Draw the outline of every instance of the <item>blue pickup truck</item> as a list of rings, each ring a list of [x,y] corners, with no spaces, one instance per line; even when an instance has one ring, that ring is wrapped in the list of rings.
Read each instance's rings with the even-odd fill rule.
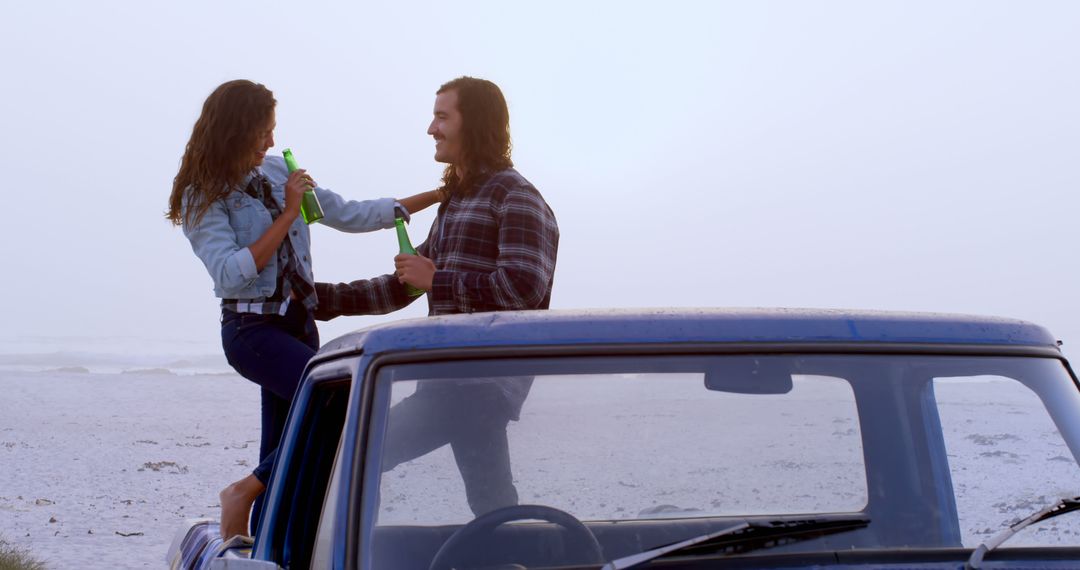
[[[331,341],[311,360],[291,411],[277,465],[267,491],[264,519],[253,541],[222,544],[212,522],[194,521],[179,533],[169,560],[174,567],[387,569],[654,568],[1080,568],[1080,514],[1067,514],[1080,506],[1080,396],[1077,379],[1048,331],[1023,321],[968,316],[848,311],[675,309],[669,310],[505,312],[425,318],[376,326]]]

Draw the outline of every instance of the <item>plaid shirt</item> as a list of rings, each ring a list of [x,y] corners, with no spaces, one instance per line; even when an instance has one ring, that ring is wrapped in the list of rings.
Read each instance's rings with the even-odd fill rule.
[[[549,307],[558,247],[559,232],[554,215],[536,188],[513,168],[494,173],[467,196],[455,195],[443,204],[425,242],[417,248],[419,254],[432,260],[436,267],[432,289],[427,293],[430,315],[529,309],[545,309]],[[315,283],[319,304],[314,317],[324,321],[343,315],[386,314],[406,306],[416,298],[408,296],[394,274],[388,274],[376,278],[336,284]]]

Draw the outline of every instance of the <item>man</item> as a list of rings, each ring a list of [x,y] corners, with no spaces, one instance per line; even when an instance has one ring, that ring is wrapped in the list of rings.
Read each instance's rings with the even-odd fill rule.
[[[415,299],[406,293],[406,283],[427,292],[429,315],[549,308],[559,235],[554,215],[536,188],[512,167],[508,108],[500,89],[490,81],[462,76],[447,83],[438,90],[428,134],[436,140],[435,160],[447,164],[439,191],[443,201],[425,242],[417,247],[418,255],[395,256],[396,273],[370,279],[338,284],[316,283],[319,304],[315,317],[326,321],[339,315],[382,314],[402,308]],[[476,515],[504,506],[517,504],[517,492],[512,483],[506,434],[508,421],[517,420],[531,384],[531,377],[454,383],[424,382],[414,394],[392,407],[383,463],[384,471],[450,443],[463,478],[470,507]]]

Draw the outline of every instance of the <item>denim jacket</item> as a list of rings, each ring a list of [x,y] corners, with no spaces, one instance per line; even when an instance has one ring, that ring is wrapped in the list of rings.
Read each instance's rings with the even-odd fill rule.
[[[183,223],[183,232],[190,242],[193,250],[206,267],[214,283],[214,294],[220,298],[243,299],[262,299],[274,294],[279,270],[278,256],[273,256],[262,271],[258,271],[248,246],[260,238],[272,224],[272,216],[259,200],[243,192],[241,187],[235,189],[223,199],[213,203],[198,224]],[[341,231],[359,233],[394,227],[394,198],[360,201],[346,200],[332,191],[316,187],[315,191],[324,211],[321,223]],[[305,277],[313,283],[310,248],[310,231],[301,216],[297,216],[288,233]],[[259,169],[271,181],[273,197],[284,205],[284,187],[288,174],[283,158],[267,156]],[[190,194],[184,202],[186,213]]]

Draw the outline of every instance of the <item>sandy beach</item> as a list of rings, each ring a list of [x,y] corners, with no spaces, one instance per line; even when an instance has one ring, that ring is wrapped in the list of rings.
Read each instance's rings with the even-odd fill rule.
[[[76,369],[34,372],[0,372],[0,487],[0,535],[16,547],[24,548],[51,568],[161,568],[172,536],[186,518],[219,516],[217,493],[225,484],[246,474],[258,459],[259,394],[255,385],[231,373],[182,375],[163,369],[109,373],[95,373]]]

